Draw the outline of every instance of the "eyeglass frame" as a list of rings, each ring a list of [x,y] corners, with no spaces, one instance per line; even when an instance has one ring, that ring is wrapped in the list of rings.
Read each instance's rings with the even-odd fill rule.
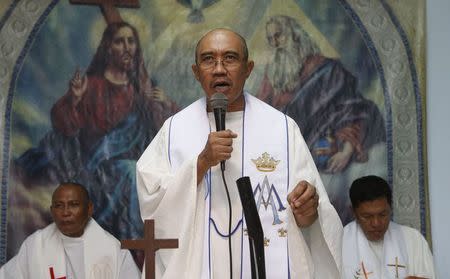
[[[222,55],[224,56],[218,57],[214,57],[214,55],[207,53],[201,55],[200,60],[197,64],[203,70],[211,70],[216,68],[219,63],[226,69],[229,70],[236,68],[241,65],[244,61],[240,58],[238,53],[233,52],[229,52]]]

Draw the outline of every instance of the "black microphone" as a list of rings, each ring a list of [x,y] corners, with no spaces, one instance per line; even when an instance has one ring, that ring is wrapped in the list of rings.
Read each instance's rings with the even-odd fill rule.
[[[249,239],[249,244],[251,265],[252,279],[265,279],[264,240],[264,235],[260,219],[254,198],[251,183],[249,177],[241,177],[236,182],[238,189],[247,226],[247,231]]]
[[[225,130],[225,116],[227,108],[228,100],[228,98],[222,93],[217,92],[212,95],[209,101],[209,105],[213,110],[215,121],[216,127],[216,131],[220,131]],[[221,170],[224,171],[225,169],[225,161],[221,161]]]

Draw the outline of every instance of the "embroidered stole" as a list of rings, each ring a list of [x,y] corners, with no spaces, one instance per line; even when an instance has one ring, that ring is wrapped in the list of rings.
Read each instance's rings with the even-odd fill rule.
[[[354,221],[345,227],[343,241],[344,278],[406,278],[408,269],[407,264],[408,257],[401,227],[394,222],[390,222],[388,229],[384,235],[383,244],[382,263],[378,260],[362,230],[357,223]]]
[[[106,235],[104,230],[92,219],[88,224],[83,235],[84,243],[84,255],[85,279],[96,279],[117,278],[119,269],[117,259],[118,246],[112,245],[112,236]],[[36,240],[32,243],[33,247],[32,250],[34,254],[32,255],[30,270],[39,270],[40,278],[61,279],[66,277],[66,260],[63,243],[56,225],[53,223],[42,231]]]
[[[265,238],[265,257],[267,278],[288,278],[287,226],[286,217],[287,197],[289,181],[288,148],[288,136],[286,119],[285,115],[247,93],[245,93],[245,108],[242,121],[242,131],[235,131],[240,139],[241,144],[239,158],[240,166],[229,165],[230,168],[238,168],[240,173],[238,177],[227,176],[228,189],[236,187],[235,181],[241,176],[249,176],[251,180],[255,199],[263,227]],[[206,99],[202,98],[171,118],[169,137],[169,158],[173,171],[177,170],[185,161],[195,158],[204,148],[208,135],[215,127],[210,128],[209,121],[206,111]],[[245,221],[241,211],[241,220],[232,224],[232,231],[241,233],[242,254],[240,259],[236,259],[234,252],[233,261],[242,260],[241,271],[242,278],[250,278],[250,259]],[[207,213],[209,233],[228,234],[228,224],[217,224],[210,207]],[[220,180],[216,179],[220,174],[220,168],[213,168],[213,173],[209,172],[206,178],[208,187],[207,191],[214,191],[215,187],[224,187],[211,184],[221,184]],[[208,193],[206,198],[208,203],[210,195]]]
[[[30,265],[28,268],[31,274],[37,275],[35,271],[38,271],[38,278],[47,279],[55,279],[66,278],[66,263],[64,249],[62,241],[55,223],[53,223],[40,231],[36,232],[36,238],[30,242],[31,245],[30,250],[33,254],[29,256]]]

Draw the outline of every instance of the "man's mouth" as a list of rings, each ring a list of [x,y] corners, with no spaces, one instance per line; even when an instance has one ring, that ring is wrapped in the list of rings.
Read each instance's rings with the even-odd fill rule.
[[[124,53],[126,54],[122,55],[122,59],[123,61],[128,62],[131,60],[131,55],[128,53]]]
[[[214,88],[216,92],[223,92],[227,90],[231,87],[230,83],[225,81],[218,81],[220,82],[215,82],[213,86],[213,88]]]
[[[71,221],[62,221],[59,223],[63,226],[69,226],[73,224],[75,222]]]
[[[373,236],[377,236],[376,237],[382,236],[383,232],[382,234],[382,231],[370,231],[372,232],[368,232]]]

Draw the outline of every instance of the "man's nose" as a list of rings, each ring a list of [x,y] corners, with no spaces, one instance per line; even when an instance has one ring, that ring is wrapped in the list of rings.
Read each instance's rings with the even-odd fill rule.
[[[222,60],[219,59],[215,61],[213,68],[213,72],[216,73],[221,73],[226,72],[226,69]]]
[[[374,227],[377,227],[381,225],[382,221],[380,217],[376,216],[374,216],[371,221],[371,225]]]
[[[271,37],[269,39],[269,43],[272,47],[277,48],[278,48],[279,44],[279,40],[277,38]]]
[[[67,216],[71,214],[71,211],[68,205],[66,207],[65,205],[62,212],[63,216]]]
[[[129,51],[131,47],[131,46],[129,42],[125,41],[124,43],[124,47],[126,51]]]

